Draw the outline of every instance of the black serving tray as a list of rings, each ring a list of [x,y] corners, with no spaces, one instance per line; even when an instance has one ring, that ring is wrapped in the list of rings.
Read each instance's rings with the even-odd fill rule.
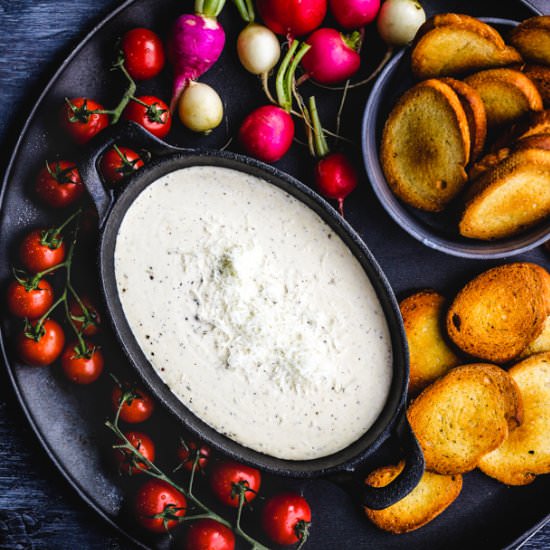
[[[300,481],[264,475],[264,493],[271,494],[284,488],[301,491],[312,504],[314,526],[308,548],[320,550],[367,548],[447,548],[499,548],[516,545],[546,520],[549,510],[550,476],[541,476],[530,486],[509,488],[477,472],[466,475],[461,496],[447,511],[430,524],[413,533],[397,536],[379,531],[369,523],[351,497],[337,485],[325,480]],[[110,106],[116,102],[124,83],[108,70],[114,39],[133,26],[149,26],[164,36],[172,19],[192,4],[174,0],[129,0],[120,6],[81,41],[42,92],[21,132],[3,181],[0,208],[0,284],[4,287],[10,276],[10,265],[16,260],[15,245],[28,228],[53,223],[52,213],[40,208],[29,190],[33,178],[46,158],[74,157],[75,149],[57,128],[57,112],[65,96],[88,95]],[[44,449],[75,490],[99,514],[140,547],[169,548],[169,537],[154,538],[138,531],[129,518],[125,499],[137,482],[118,478],[108,460],[111,441],[102,421],[110,414],[110,379],[106,375],[91,387],[77,387],[67,382],[56,368],[36,369],[18,365],[10,348],[16,326],[5,317],[1,326],[1,351],[6,368],[21,406]],[[364,175],[358,190],[346,201],[346,218],[361,235],[381,265],[399,298],[419,288],[432,287],[450,296],[470,277],[504,261],[493,262],[455,258],[427,248],[400,229],[381,208]],[[240,120],[255,106],[263,103],[259,82],[240,68],[233,47],[241,23],[230,1],[220,19],[228,34],[227,47],[219,63],[202,79],[218,88],[226,106],[227,124],[207,137],[193,136],[176,123],[167,140],[178,146],[222,147],[235,132]],[[423,1],[427,12],[460,11],[478,16],[522,19],[534,13],[516,1]],[[157,444],[161,467],[168,469],[174,465],[173,452],[181,429],[168,413],[159,409],[150,421],[139,428],[146,432],[167,434]],[[353,90],[344,110],[342,131],[352,142],[348,150],[360,160],[360,118],[370,89]],[[306,151],[298,145],[276,166],[312,186],[311,163]],[[114,338],[106,329],[101,340],[109,368],[122,378],[133,374]],[[89,242],[88,253],[80,253],[75,278],[85,290],[93,288],[93,243]],[[338,101],[336,94],[309,86],[305,94],[315,93],[328,126]],[[168,100],[170,77],[168,69],[159,78],[139,85],[139,93],[154,93]],[[514,261],[533,261],[550,268],[549,256],[538,249],[514,257]],[[366,66],[374,66],[382,50],[375,38],[364,49]],[[257,511],[248,515],[250,531],[256,530]]]

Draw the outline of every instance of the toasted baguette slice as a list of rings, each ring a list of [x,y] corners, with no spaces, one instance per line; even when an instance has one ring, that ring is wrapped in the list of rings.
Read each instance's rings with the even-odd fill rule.
[[[504,370],[494,365],[480,363],[456,367],[428,387],[412,402],[407,412],[407,417],[423,451],[427,470],[448,475],[465,473],[475,468],[482,456],[495,449],[509,436],[509,418],[519,416],[520,412],[515,413],[510,410],[511,403],[522,403],[519,394],[511,397],[505,394],[519,391]],[[508,377],[508,383],[503,382]]]
[[[481,458],[479,466],[484,473],[504,483],[511,485],[525,485],[534,481],[536,475],[550,473],[550,352],[531,356],[510,369],[509,373],[518,385],[524,405],[524,422],[497,449]]]
[[[489,127],[501,126],[515,123],[531,111],[542,111],[543,107],[542,98],[535,84],[520,71],[504,68],[484,70],[466,78],[465,82],[478,91],[484,104],[487,117],[487,123]]]
[[[474,71],[496,67],[501,67],[522,62],[521,56],[514,48],[496,43],[495,39],[480,33],[478,29],[468,25],[445,25],[433,29],[427,32],[421,37],[413,48],[411,55],[411,66],[413,74],[418,80],[435,77],[463,75]]]
[[[388,508],[381,510],[373,510],[365,507],[365,512],[370,520],[379,528],[396,534],[405,533],[418,529],[438,516],[455,501],[462,489],[462,475],[449,476],[428,472],[424,472],[419,484],[404,498]],[[401,464],[382,467],[374,471],[366,478],[365,483],[375,487],[383,487],[389,484],[403,469],[403,462]]]
[[[541,333],[521,352],[520,358],[526,358],[539,353],[543,353],[550,352],[550,314],[546,319],[543,325]]]
[[[440,211],[459,193],[467,179],[465,167],[469,160],[470,138],[467,119],[463,108],[457,96],[449,86],[437,80],[432,79],[418,84],[406,92],[400,99],[390,114],[384,128],[380,153],[383,170],[390,187],[396,195],[408,204],[427,211]]]
[[[494,152],[490,152],[485,155],[478,161],[471,165],[468,170],[470,180],[476,179],[483,173],[492,168],[508,157],[514,152],[529,149],[539,149],[550,150],[550,133],[544,134],[535,134],[519,139],[507,147],[502,147]]]
[[[464,109],[467,118],[471,141],[470,156],[470,161],[477,159],[483,150],[487,134],[487,119],[484,104],[479,93],[475,89],[464,82],[448,77],[440,79],[446,84],[450,86],[457,95]]]
[[[550,66],[536,65],[526,65],[523,70],[524,74],[532,80],[539,92],[543,101],[544,109],[550,109]]]
[[[531,263],[530,265],[534,268],[538,275],[541,281],[542,289],[542,295],[543,301],[546,307],[546,311],[547,315],[550,315],[550,273],[546,269],[541,266],[537,264]]]
[[[473,183],[468,192],[466,205],[459,223],[459,233],[465,237],[484,240],[498,239],[513,236],[550,217],[550,150],[530,148],[515,152],[494,167],[486,171]]]
[[[455,28],[466,28],[474,32],[478,35],[492,42],[501,49],[507,47],[500,33],[493,27],[485,23],[474,17],[465,14],[453,13],[443,13],[441,14],[436,14],[428,18],[419,29],[416,34],[414,44],[415,44],[428,32],[439,27],[449,26]]]
[[[517,357],[530,342],[539,335],[547,315],[545,300],[543,296],[543,284],[538,270],[529,263],[513,263],[493,268],[480,274],[466,285],[456,296],[447,313],[447,331],[452,341],[467,354],[497,363],[505,363]]]
[[[513,30],[510,36],[510,42],[521,54],[524,59],[532,63],[539,63],[550,66],[550,16],[537,16],[524,21]]]
[[[409,392],[415,394],[452,368],[460,364],[460,360],[447,343],[444,328],[444,297],[434,291],[430,290],[416,293],[403,300],[400,305],[410,353],[410,369]]]
[[[500,137],[496,139],[490,149],[494,152],[503,147],[508,147],[518,140],[534,135],[550,133],[550,110],[532,112],[526,117],[513,126],[507,131],[502,133]]]

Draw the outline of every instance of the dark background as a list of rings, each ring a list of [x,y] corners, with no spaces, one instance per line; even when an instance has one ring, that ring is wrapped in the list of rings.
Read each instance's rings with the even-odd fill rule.
[[[0,368],[0,550],[25,549],[60,549],[64,548],[117,549],[130,547],[82,503],[48,459],[29,428],[16,401],[4,370]],[[113,8],[120,4],[120,0],[0,0],[0,144],[0,170],[4,170],[10,154],[26,116],[43,87],[64,58],[93,25]],[[547,525],[521,547],[528,549],[550,548],[550,525]],[[540,10],[550,13],[550,0],[533,0]],[[500,0],[512,4],[516,0]]]

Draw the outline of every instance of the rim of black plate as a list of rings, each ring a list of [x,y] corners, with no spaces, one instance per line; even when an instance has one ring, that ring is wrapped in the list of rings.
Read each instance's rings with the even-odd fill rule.
[[[57,469],[82,500],[102,518],[108,524],[134,544],[144,549],[151,548],[141,542],[124,529],[108,514],[98,506],[90,494],[80,485],[79,480],[68,472],[40,431],[15,379],[7,354],[3,331],[0,325],[0,357],[6,368],[10,382],[27,421],[45,452]],[[53,74],[35,102],[20,131],[5,170],[0,189],[0,224],[3,217],[2,208],[7,185],[23,139],[44,99],[56,82],[58,78],[83,48],[95,35],[105,25],[137,0],[124,0],[121,5],[115,8],[98,22],[93,27],[78,43]],[[508,545],[504,550],[511,550],[534,535],[550,518],[550,512]],[[535,14],[542,15],[541,11],[527,0],[518,0]]]

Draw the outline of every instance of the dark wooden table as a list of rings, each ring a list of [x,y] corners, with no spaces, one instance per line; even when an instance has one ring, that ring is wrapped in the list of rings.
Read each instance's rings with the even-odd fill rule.
[[[49,550],[78,548],[110,550],[131,548],[129,544],[107,526],[80,500],[48,459],[28,426],[16,401],[5,372],[0,367],[0,550],[45,549]],[[56,68],[79,40],[100,19],[114,7],[120,4],[120,0],[0,0],[0,142],[4,145],[0,150],[0,166],[4,169],[22,124],[34,101]],[[523,544],[524,549],[550,548],[550,523]],[[541,10],[550,14],[550,0],[532,0]]]

